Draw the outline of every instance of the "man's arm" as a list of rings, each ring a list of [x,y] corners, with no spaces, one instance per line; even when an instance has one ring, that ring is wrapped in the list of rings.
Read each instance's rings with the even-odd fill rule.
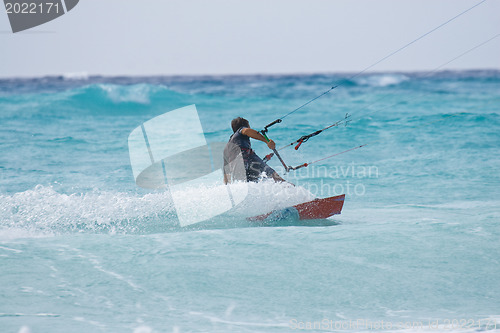
[[[267,141],[265,137],[262,134],[255,130],[250,128],[245,128],[241,130],[241,133],[249,137],[266,143],[270,149],[275,149],[275,144],[273,140],[271,140]]]

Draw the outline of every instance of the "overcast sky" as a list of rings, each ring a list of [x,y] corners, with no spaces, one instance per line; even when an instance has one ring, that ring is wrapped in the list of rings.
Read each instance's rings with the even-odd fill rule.
[[[481,0],[223,0],[80,0],[79,4],[70,12],[55,20],[27,31],[13,34],[4,7],[0,15],[0,77],[57,75],[66,73],[85,72],[91,75],[247,74],[264,73],[303,73],[359,71],[472,6]],[[400,71],[431,70],[500,32],[500,0],[488,0],[471,11],[375,67],[372,71]],[[500,68],[500,37],[449,65],[447,69],[461,69]]]

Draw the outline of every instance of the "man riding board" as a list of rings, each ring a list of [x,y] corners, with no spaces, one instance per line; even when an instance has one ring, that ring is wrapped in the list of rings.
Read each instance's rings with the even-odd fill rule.
[[[277,172],[266,164],[251,148],[250,138],[265,142],[270,149],[275,150],[275,142],[272,140],[268,140],[260,133],[250,127],[248,120],[239,117],[232,120],[231,125],[233,132],[224,150],[224,183],[227,184],[233,180],[237,180],[257,182],[262,178],[263,173],[277,182],[284,182],[285,180],[279,176]],[[240,154],[244,164],[240,168],[240,172],[237,171]],[[242,169],[244,166],[244,172]]]

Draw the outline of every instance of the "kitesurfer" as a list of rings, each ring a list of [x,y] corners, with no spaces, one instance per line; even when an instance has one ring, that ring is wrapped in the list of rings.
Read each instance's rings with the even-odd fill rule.
[[[250,138],[265,142],[270,149],[275,149],[275,142],[272,140],[268,140],[260,133],[250,127],[248,120],[241,117],[237,117],[231,121],[231,125],[233,132],[224,150],[224,183],[227,184],[234,180],[239,180],[251,182],[258,182],[263,176],[271,178],[277,182],[284,182],[285,180],[279,176],[277,172],[266,164],[260,157],[258,157],[251,147]]]

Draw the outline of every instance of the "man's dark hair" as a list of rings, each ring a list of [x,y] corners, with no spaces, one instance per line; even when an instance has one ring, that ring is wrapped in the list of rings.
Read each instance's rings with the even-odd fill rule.
[[[233,132],[235,132],[242,127],[249,127],[249,123],[246,119],[241,117],[237,117],[231,121],[231,126],[233,130]]]

